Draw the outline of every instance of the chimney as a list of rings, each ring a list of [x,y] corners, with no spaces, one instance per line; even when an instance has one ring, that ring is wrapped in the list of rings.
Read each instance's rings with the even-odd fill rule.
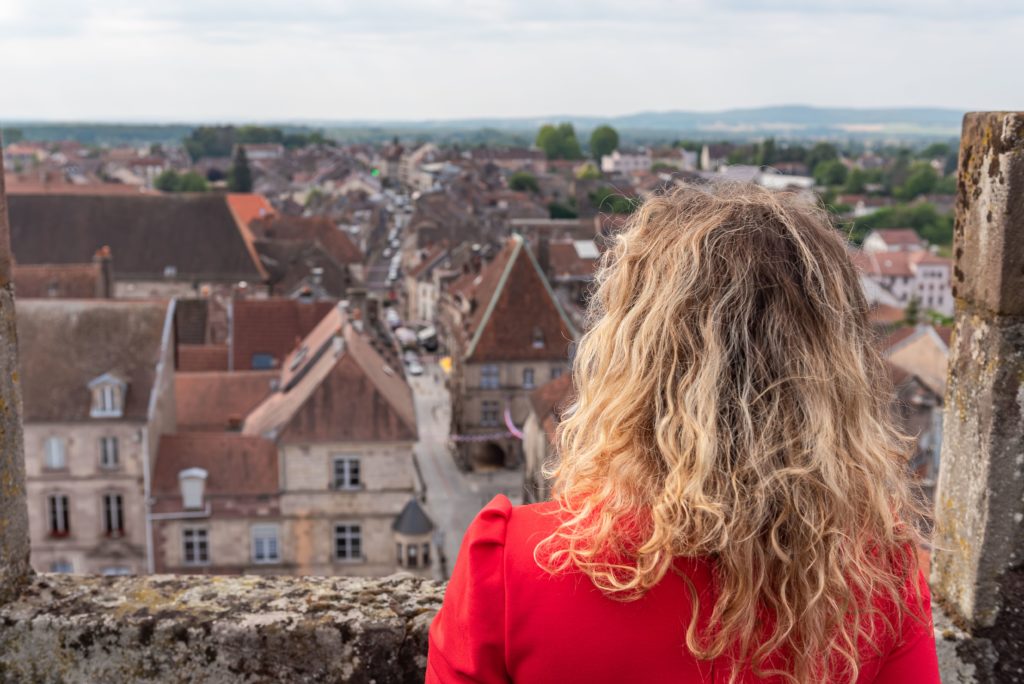
[[[537,232],[537,260],[540,268],[546,279],[551,280],[550,249],[550,234],[546,231],[542,230]]]
[[[112,255],[110,247],[105,245],[94,253],[93,262],[100,266],[100,277],[97,287],[97,297],[103,299],[114,298],[114,290],[112,260]]]

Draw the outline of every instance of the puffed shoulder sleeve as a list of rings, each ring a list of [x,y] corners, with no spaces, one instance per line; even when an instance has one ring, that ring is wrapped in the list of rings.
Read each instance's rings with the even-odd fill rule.
[[[918,586],[918,593],[912,590],[913,585],[909,583],[904,595],[912,614],[904,617],[902,634],[884,662],[874,684],[901,684],[907,682],[918,684],[941,684],[938,663],[931,609],[931,598],[928,583],[923,573],[918,573],[915,578]]]
[[[505,629],[504,550],[507,524],[513,506],[505,496],[499,495],[480,511],[466,532],[445,595],[443,605],[430,627],[426,684],[443,684],[469,682],[486,683],[510,682],[505,663]]]

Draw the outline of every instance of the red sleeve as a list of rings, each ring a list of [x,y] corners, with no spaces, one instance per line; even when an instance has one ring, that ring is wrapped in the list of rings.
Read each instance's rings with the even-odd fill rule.
[[[919,610],[913,611],[922,619],[916,619],[908,615],[904,617],[902,639],[885,659],[874,684],[903,684],[907,682],[918,684],[941,684],[939,673],[931,608],[930,590],[924,575],[920,573],[918,580],[921,592],[920,598],[915,595],[908,597],[908,601],[919,606]]]
[[[508,499],[499,494],[476,517],[465,534],[451,578],[447,587],[443,605],[430,627],[426,684],[442,684],[472,682],[483,684],[511,682],[505,667],[505,624],[504,551],[507,523],[512,507]]]

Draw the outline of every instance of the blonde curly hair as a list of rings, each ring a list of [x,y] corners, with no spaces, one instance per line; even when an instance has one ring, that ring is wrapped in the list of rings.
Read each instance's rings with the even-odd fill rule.
[[[638,598],[665,577],[676,557],[705,557],[714,561],[716,592],[709,625],[700,628],[695,609],[685,640],[697,658],[732,657],[734,681],[744,669],[796,683],[854,680],[877,629],[897,630],[909,609],[882,611],[879,604],[906,606],[908,581],[916,577],[921,508],[909,484],[906,459],[911,444],[892,422],[888,376],[872,341],[865,300],[845,242],[821,207],[798,196],[743,184],[682,189],[646,200],[603,256],[591,305],[589,329],[579,342],[573,373],[577,396],[558,427],[554,495],[563,516],[559,528],[536,548],[535,559],[550,572],[582,571],[605,593],[622,601]]]

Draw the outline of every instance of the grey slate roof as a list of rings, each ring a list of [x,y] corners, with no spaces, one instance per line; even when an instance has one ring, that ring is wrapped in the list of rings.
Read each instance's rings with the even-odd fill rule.
[[[417,499],[411,498],[408,502],[394,522],[392,527],[393,531],[406,535],[411,536],[428,534],[434,530],[434,524],[419,503]]]

